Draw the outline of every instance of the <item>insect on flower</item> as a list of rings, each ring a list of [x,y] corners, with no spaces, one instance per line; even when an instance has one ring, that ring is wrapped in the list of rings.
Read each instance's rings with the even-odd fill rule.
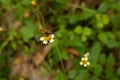
[[[51,34],[49,31],[43,28],[39,30],[41,31],[40,32],[45,35],[47,36]]]
[[[45,35],[42,37],[40,37],[40,40],[43,41],[43,44],[47,44],[49,41],[50,43],[54,42],[54,41],[53,37],[54,39],[54,34],[52,34],[47,30],[43,28],[39,30],[41,31],[41,33]]]

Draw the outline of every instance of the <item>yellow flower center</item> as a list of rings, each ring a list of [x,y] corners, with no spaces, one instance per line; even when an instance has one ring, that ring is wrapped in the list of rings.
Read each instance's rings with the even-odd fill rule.
[[[32,6],[36,6],[37,2],[36,4],[36,0],[32,0],[31,2]]]
[[[48,36],[44,36],[44,40],[47,41],[48,41],[52,38],[51,37],[49,34]]]
[[[83,60],[82,62],[83,64],[87,64],[87,60]]]

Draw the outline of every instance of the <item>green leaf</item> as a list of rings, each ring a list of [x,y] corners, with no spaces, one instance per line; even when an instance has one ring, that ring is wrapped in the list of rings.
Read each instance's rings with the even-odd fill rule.
[[[118,68],[116,73],[117,73],[118,76],[120,76],[120,65],[119,68]]]
[[[109,3],[107,4],[112,4],[118,0],[104,0],[104,2]]]
[[[56,0],[58,3],[65,4],[69,2],[71,0]]]
[[[83,42],[87,41],[87,36],[83,34],[82,34],[81,38],[81,42],[82,40]]]
[[[102,80],[98,78],[99,77],[95,75],[96,76],[91,76],[90,80]]]
[[[56,78],[53,80],[66,80],[66,77],[63,75],[65,74],[60,71],[62,70],[57,70]]]
[[[115,14],[117,15],[114,15],[112,22],[113,23],[115,27],[119,27],[118,26],[120,23],[120,15],[119,14]]]
[[[89,11],[83,11],[81,15],[80,16],[80,20],[83,21],[81,20],[86,20],[93,16],[95,13],[95,11],[93,10]]]
[[[107,3],[103,2],[104,3],[101,3],[98,9],[98,11],[103,13],[104,12],[108,10],[109,6]]]
[[[108,40],[106,44],[108,46],[106,47],[112,48],[116,47],[120,45],[120,43],[115,40],[115,35],[111,32],[107,32],[107,40]]]
[[[2,78],[0,78],[0,80],[6,80],[8,79]]]
[[[17,29],[11,29],[9,33],[9,36],[12,41],[16,36],[17,38],[18,34],[16,30]]]
[[[110,54],[109,55],[106,62],[106,67],[107,67],[105,71],[106,75],[107,76],[109,80],[113,80],[115,77],[114,72],[114,68],[115,60],[113,54],[112,53]]]
[[[7,0],[0,0],[0,2],[2,6],[1,10],[3,8],[9,9],[7,10],[11,9],[12,5],[11,1]]]
[[[98,14],[95,15],[95,17],[97,21],[101,21],[101,14],[96,13]]]
[[[103,43],[107,43],[108,39],[107,41],[107,34],[103,32],[102,32],[98,34],[98,39]]]
[[[77,13],[73,13],[69,16],[70,20],[69,18],[70,23],[74,24],[80,21],[89,19],[91,17],[95,14],[95,11],[93,10],[89,11],[83,11],[82,13],[78,12]]]
[[[109,80],[114,80],[111,78],[115,75],[114,74],[113,68],[106,68],[105,70],[105,74],[108,79]]]
[[[31,38],[35,35],[34,34],[32,27],[28,26],[24,26],[22,29],[22,34],[24,38]]]
[[[88,36],[91,35],[91,29],[87,27],[84,27],[83,30],[83,34]]]
[[[67,53],[64,49],[61,53],[61,55],[64,60],[68,60],[69,58]]]
[[[101,22],[96,22],[96,27],[102,29],[104,26],[105,25]]]
[[[104,26],[105,24],[106,26],[109,22],[109,17],[105,14],[101,15],[103,14],[96,14],[95,16],[96,20],[95,23],[95,27],[102,29]]]
[[[79,25],[75,27],[74,32],[78,34],[81,34],[82,32],[82,27]]]
[[[29,52],[29,47],[25,45],[22,47],[24,48],[24,52],[27,53]]]
[[[1,78],[7,78],[9,75],[10,74],[10,67],[8,65],[10,65],[8,64],[8,57],[7,57],[8,55],[6,54],[6,55],[0,54],[0,76]],[[7,56],[6,56],[7,55]]]
[[[105,25],[109,23],[109,17],[107,15],[103,14],[102,17],[102,23]]]
[[[11,48],[12,46],[13,50],[16,50],[17,48],[17,43],[14,41],[11,42]]]
[[[33,37],[37,31],[37,29],[33,22],[29,21],[27,21],[25,26],[22,27],[22,32],[21,32],[24,39],[25,40],[27,40]]]
[[[17,19],[18,17],[20,21],[23,21],[24,17],[23,19],[24,9],[24,7],[20,4],[19,3],[16,7],[17,10],[15,15],[14,15]]]
[[[105,54],[101,54],[99,59],[99,63],[102,64],[104,64],[106,59]]]
[[[0,0],[0,1],[2,4],[5,3],[10,2],[6,0]]]
[[[48,72],[47,70],[49,70],[45,68],[47,67],[41,66],[39,68],[41,72],[44,76],[47,76]]]
[[[67,20],[66,22],[66,16],[65,15],[62,15],[58,16],[57,22],[61,25],[62,24],[66,24]]]
[[[99,40],[109,48],[111,48],[116,47],[120,45],[120,43],[119,43],[115,40],[115,36],[110,32],[101,32],[103,33],[99,33],[98,36]]]
[[[77,71],[75,70],[71,70],[68,72],[68,76],[70,79],[74,79],[75,75],[76,77]]]
[[[73,38],[69,44],[70,46],[79,47],[79,48],[82,47],[83,49],[84,45],[80,40],[79,37],[78,39],[76,35],[74,38],[74,40]],[[76,38],[76,39],[75,40],[75,38]]]
[[[5,56],[0,54],[0,71],[2,68],[3,67],[5,66],[5,62],[6,62]]]
[[[97,63],[97,62],[99,59],[99,57],[101,49],[101,44],[99,42],[95,42],[97,43],[94,43],[92,49],[91,47],[91,52],[89,58],[92,64],[93,63]]]
[[[22,0],[21,4],[22,2],[22,4],[27,6],[31,4],[31,0]]]
[[[71,24],[75,24],[80,21],[89,19],[90,18],[95,14],[95,11],[93,10],[89,11],[84,11],[81,13],[79,12],[70,14],[69,19],[70,17],[69,21]]]
[[[94,74],[98,76],[102,73],[103,69],[101,65],[96,64],[92,64],[91,66],[93,70],[91,70],[95,73]]]
[[[72,24],[76,24],[79,20],[80,22],[80,13],[75,13],[77,14],[72,14],[68,17],[71,17],[69,18],[69,22]]]
[[[108,56],[107,61],[107,68],[112,68],[114,66],[115,62],[115,60],[113,54],[112,53]]]
[[[80,70],[79,74],[76,76],[74,80],[89,80],[88,77],[89,75],[88,70]]]
[[[64,24],[59,24],[60,29],[65,29],[66,25]]]
[[[106,44],[108,48],[112,48],[116,47],[120,45],[120,43],[114,40],[108,40],[108,42]]]

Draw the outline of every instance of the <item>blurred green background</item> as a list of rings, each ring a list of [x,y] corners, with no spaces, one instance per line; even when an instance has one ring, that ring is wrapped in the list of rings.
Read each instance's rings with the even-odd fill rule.
[[[119,80],[120,78],[120,0],[0,0],[0,80]],[[40,33],[40,26],[47,29],[55,35],[55,40],[53,44],[43,45],[39,38],[44,35]],[[90,52],[89,61],[91,64],[85,68],[79,64],[81,58],[86,52]],[[60,59],[57,48],[59,49],[62,59],[66,73],[62,70]],[[35,4],[31,4],[31,1],[35,1]],[[56,43],[57,49],[55,46]]]

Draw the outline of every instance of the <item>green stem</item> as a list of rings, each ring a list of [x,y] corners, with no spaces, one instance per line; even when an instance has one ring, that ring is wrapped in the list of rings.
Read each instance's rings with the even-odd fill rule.
[[[65,80],[69,80],[67,78],[67,74],[65,69],[64,66],[60,52],[59,47],[58,49],[57,44],[55,44],[55,46],[57,50],[60,60],[61,64],[61,66],[65,75]]]
[[[36,17],[39,23],[38,26],[39,29],[42,29],[43,28],[41,22],[39,18],[39,16],[36,12],[35,15],[36,13]]]
[[[41,21],[43,26],[45,26],[44,21],[45,21],[44,18],[43,14],[39,11],[38,11],[41,17]]]
[[[1,53],[4,48],[8,43],[10,40],[10,38],[9,38],[1,45],[0,50],[0,55]]]
[[[35,11],[36,16],[38,21],[39,21],[39,27],[40,29],[44,27],[45,26],[44,22],[44,18],[43,14],[39,11],[39,7],[37,7]],[[39,15],[40,13],[40,17]],[[42,27],[42,25],[43,25],[43,26]]]
[[[86,7],[75,4],[71,4],[73,5],[70,7],[78,8],[82,10],[90,12],[97,13],[95,10],[87,8]]]

